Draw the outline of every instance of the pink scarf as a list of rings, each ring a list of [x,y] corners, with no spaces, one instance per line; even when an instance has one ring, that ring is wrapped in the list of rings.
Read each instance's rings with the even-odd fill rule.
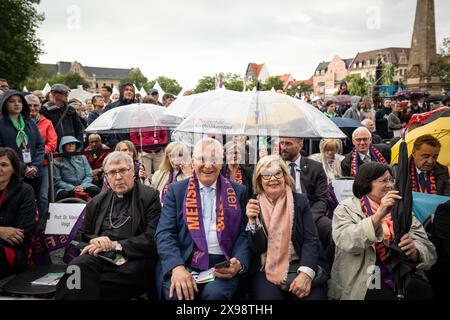
[[[284,282],[287,276],[289,266],[290,256],[289,248],[290,244],[293,224],[293,216],[294,202],[291,188],[286,185],[286,191],[280,196],[275,204],[272,204],[265,194],[258,195],[259,201],[268,239],[267,251],[261,255],[261,264],[265,271],[267,280],[274,284],[278,285]]]

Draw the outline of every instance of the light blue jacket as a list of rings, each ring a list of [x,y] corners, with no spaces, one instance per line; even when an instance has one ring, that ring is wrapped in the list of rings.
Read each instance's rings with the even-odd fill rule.
[[[72,191],[75,187],[80,185],[85,189],[95,185],[92,183],[93,173],[87,159],[84,155],[79,156],[65,157],[58,160],[55,159],[53,167],[54,167],[54,175],[56,192],[57,194],[61,191]],[[64,145],[73,142],[77,143],[77,150],[81,150],[82,145],[81,142],[72,136],[65,136],[61,138],[59,150],[60,154],[64,152]]]

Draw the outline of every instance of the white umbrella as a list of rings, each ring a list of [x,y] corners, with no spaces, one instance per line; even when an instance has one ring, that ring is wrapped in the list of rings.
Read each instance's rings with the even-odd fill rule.
[[[209,134],[244,135],[253,136],[266,136],[264,135],[309,138],[346,138],[345,134],[330,120],[313,106],[284,94],[268,91],[240,92],[225,90],[216,90],[210,92],[186,97],[191,99],[189,108],[182,111],[178,116],[184,116],[191,113],[176,129],[180,131],[191,132],[199,132]],[[174,114],[170,106],[165,113]],[[172,105],[184,98],[180,97]]]
[[[51,87],[47,82],[42,91],[42,92],[44,96],[51,91]]]
[[[112,133],[129,132],[130,129],[152,130],[158,127],[167,128],[174,128],[180,123],[181,119],[177,117],[163,114],[165,108],[151,104],[131,104],[112,109],[104,113],[88,126],[85,131],[89,133]]]
[[[185,118],[192,114],[196,110],[206,105],[211,99],[223,101],[222,100],[226,99],[227,93],[231,91],[222,88],[212,90],[198,94],[196,94],[185,96],[178,96],[176,100],[172,102],[172,104],[163,112],[167,115],[171,115],[180,117]]]

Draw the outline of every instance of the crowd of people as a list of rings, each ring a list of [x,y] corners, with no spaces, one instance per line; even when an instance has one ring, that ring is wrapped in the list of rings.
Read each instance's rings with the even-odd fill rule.
[[[144,99],[136,95],[133,84],[121,85],[119,97],[114,102],[111,88],[105,87],[89,101],[90,111],[86,112],[81,101],[68,101],[69,88],[62,84],[53,85],[47,100],[40,92],[25,94],[2,86],[0,129],[0,279],[25,270],[29,251],[31,235],[37,224],[47,219],[49,193],[55,192],[56,200],[74,197],[87,201],[86,214],[76,238],[84,247],[70,265],[81,269],[81,290],[72,290],[67,285],[68,273],[58,282],[56,299],[131,299],[145,292],[150,299],[181,300],[229,300],[233,299],[280,300],[323,300],[327,299],[384,300],[396,299],[396,284],[388,263],[390,246],[395,236],[392,215],[393,206],[403,197],[395,189],[396,165],[391,165],[391,150],[386,141],[397,138],[413,114],[429,110],[419,101],[412,99],[407,106],[387,98],[378,109],[371,97],[351,97],[351,106],[342,107],[332,98],[322,106],[320,100],[313,103],[329,118],[346,116],[363,124],[355,129],[348,140],[322,139],[318,154],[307,155],[303,150],[305,140],[294,137],[280,137],[274,152],[267,151],[255,164],[250,161],[251,146],[247,137],[235,137],[228,142],[205,136],[191,146],[173,136],[170,130],[163,128],[146,131],[140,136],[138,132],[87,135],[83,130],[103,113],[114,108],[136,102],[159,104],[169,107],[176,97],[169,94],[159,103],[157,90],[152,89]],[[406,286],[406,299],[450,298],[449,275],[448,231],[445,218],[436,228],[441,240],[430,239],[419,221],[414,216],[411,228],[400,240],[399,247],[416,271]],[[450,197],[449,169],[437,161],[442,145],[433,135],[423,135],[415,140],[410,161],[412,191]],[[353,197],[338,203],[332,201],[332,181],[344,177],[353,177]],[[115,264],[100,259],[99,255],[112,253],[122,258]],[[54,191],[50,189],[49,165],[53,166]],[[369,279],[380,276],[379,286],[369,286]],[[347,88],[342,84],[340,94],[348,94]],[[47,154],[55,155],[53,162],[48,162]],[[198,281],[207,274],[206,281]]]

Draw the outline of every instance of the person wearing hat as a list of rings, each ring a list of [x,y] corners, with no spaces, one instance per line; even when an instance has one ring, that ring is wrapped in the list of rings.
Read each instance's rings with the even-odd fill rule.
[[[159,106],[165,106],[160,102],[159,101],[159,93],[157,89],[155,88],[153,88],[149,90],[148,94],[152,96],[156,101]]]
[[[51,87],[50,101],[43,105],[40,111],[44,116],[52,122],[58,137],[58,144],[63,136],[73,136],[80,141],[83,141],[83,131],[81,122],[76,111],[72,106],[68,105],[68,97],[70,90],[65,84],[56,84]]]

